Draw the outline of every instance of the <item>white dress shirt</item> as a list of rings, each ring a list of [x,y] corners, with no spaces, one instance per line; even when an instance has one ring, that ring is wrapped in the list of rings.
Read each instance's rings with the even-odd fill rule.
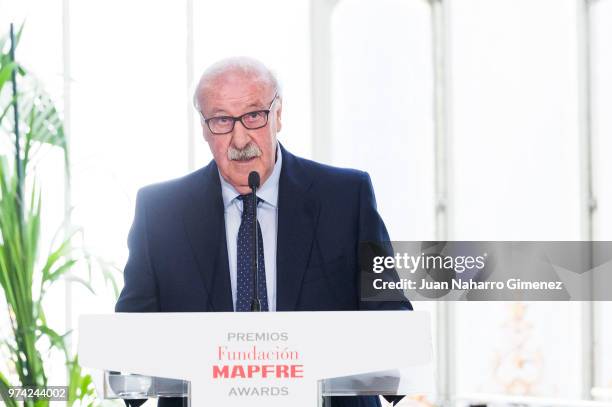
[[[257,196],[264,201],[258,205],[257,216],[262,233],[268,304],[269,311],[276,311],[276,255],[277,243],[278,199],[279,181],[282,163],[282,156],[278,142],[277,144],[276,161],[271,175],[258,190]],[[236,307],[237,291],[237,240],[243,208],[242,201],[236,198],[241,194],[219,174],[221,185],[224,208],[224,213],[229,265],[232,296],[234,311]]]

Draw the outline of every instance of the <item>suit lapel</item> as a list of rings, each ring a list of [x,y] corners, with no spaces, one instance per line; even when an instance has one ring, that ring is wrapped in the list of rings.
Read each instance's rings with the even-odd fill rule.
[[[210,311],[233,311],[225,229],[224,210],[218,171],[216,164],[212,162],[207,166],[190,176],[188,188],[191,199],[184,209],[183,214],[184,225],[202,277],[209,301]]]
[[[319,210],[318,206],[312,197],[307,193],[312,181],[309,173],[305,172],[300,162],[291,154],[286,151],[281,144],[281,151],[283,155],[283,163],[279,183],[278,215],[277,254],[277,311],[295,311],[302,283],[302,279],[310,256]]]

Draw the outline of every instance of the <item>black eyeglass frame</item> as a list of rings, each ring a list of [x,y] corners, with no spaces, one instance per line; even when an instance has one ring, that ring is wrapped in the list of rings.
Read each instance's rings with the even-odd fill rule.
[[[268,108],[269,109],[265,109],[247,112],[242,115],[237,117],[229,116],[218,116],[206,118],[204,117],[202,112],[199,111],[201,118],[207,126],[212,135],[223,135],[231,133],[234,129],[236,122],[240,121],[243,126],[247,129],[252,130],[256,130],[264,127],[268,124],[269,114],[275,101],[277,100],[278,96],[278,92],[276,92]],[[229,131],[225,132],[214,132],[211,128],[209,122],[214,119],[225,119],[232,120],[232,125]],[[248,127],[243,120],[243,118],[249,115],[256,113],[265,113],[265,122],[263,125],[256,127]]]

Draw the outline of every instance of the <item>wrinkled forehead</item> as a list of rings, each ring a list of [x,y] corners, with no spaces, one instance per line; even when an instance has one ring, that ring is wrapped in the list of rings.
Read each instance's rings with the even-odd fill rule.
[[[207,78],[203,78],[199,86],[198,98],[198,102],[203,111],[208,110],[216,105],[221,104],[239,105],[243,103],[251,105],[258,103],[263,105],[268,103],[273,98],[275,90],[272,81],[264,75],[255,72],[227,71]]]

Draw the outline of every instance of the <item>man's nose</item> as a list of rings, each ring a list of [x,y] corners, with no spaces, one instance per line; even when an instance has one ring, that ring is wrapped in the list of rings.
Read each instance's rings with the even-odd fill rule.
[[[246,129],[240,120],[235,122],[233,131],[232,132],[232,143],[236,148],[241,149],[245,147],[251,140],[248,129]]]

